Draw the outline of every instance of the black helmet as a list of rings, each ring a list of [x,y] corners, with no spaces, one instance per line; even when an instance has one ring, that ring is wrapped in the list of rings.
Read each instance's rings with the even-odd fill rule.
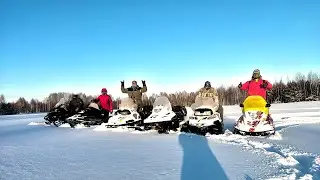
[[[205,88],[211,88],[211,83],[208,81],[206,81],[204,85]]]
[[[73,98],[78,98],[78,95],[77,94],[73,94],[72,97]]]

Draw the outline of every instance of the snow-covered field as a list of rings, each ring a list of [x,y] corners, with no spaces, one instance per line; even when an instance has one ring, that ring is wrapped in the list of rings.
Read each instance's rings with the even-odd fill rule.
[[[32,123],[42,121],[45,114],[5,116],[0,116],[0,179],[12,180],[21,179],[43,180],[48,179],[93,179],[122,180],[169,180],[254,179],[320,179],[320,102],[300,102],[302,103],[279,104],[272,105],[271,112],[276,124],[277,131],[276,135],[269,137],[247,137],[231,134],[233,124],[240,115],[240,108],[236,106],[224,106],[226,131],[224,135],[204,137],[193,135],[176,133],[161,135],[152,132],[144,133],[131,132],[127,131],[117,132],[107,130],[97,131],[92,128],[73,129],[67,128],[59,128]]]

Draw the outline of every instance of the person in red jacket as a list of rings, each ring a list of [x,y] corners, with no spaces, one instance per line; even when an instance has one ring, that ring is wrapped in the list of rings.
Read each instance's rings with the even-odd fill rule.
[[[111,97],[107,94],[107,90],[106,88],[102,88],[101,92],[102,94],[96,99],[99,103],[100,101],[101,111],[102,111],[104,115],[103,118],[103,122],[106,123],[107,123],[109,119],[109,115],[110,111],[112,114],[113,108],[113,103]]]
[[[248,92],[248,96],[254,95],[258,95],[263,97],[266,100],[267,93],[266,92],[267,90],[271,90],[272,88],[272,84],[266,80],[263,80],[261,74],[260,76],[260,71],[259,69],[255,69],[253,72],[252,79],[244,84],[240,83],[238,86],[240,89]]]

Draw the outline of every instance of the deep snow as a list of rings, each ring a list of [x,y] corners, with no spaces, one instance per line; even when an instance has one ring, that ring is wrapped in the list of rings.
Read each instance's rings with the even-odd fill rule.
[[[71,129],[67,127],[59,128],[48,126],[36,122],[43,121],[44,114],[28,115],[0,116],[0,179],[105,179],[160,180],[225,179],[320,179],[320,102],[308,102],[281,104],[273,104],[270,110],[275,121],[277,132],[276,136],[266,137],[248,137],[231,134],[233,124],[240,115],[240,108],[236,106],[224,106],[226,131],[224,135],[204,137],[181,133],[175,133],[160,135],[154,132],[131,132],[124,130],[116,129],[112,130],[88,128]]]

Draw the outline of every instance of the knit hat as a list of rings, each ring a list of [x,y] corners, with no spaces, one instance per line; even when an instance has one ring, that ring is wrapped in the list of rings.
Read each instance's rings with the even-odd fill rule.
[[[252,78],[254,79],[257,78],[261,78],[260,70],[259,69],[255,69],[252,74]]]
[[[253,72],[253,74],[257,74],[260,75],[260,70],[259,69],[255,69]]]

